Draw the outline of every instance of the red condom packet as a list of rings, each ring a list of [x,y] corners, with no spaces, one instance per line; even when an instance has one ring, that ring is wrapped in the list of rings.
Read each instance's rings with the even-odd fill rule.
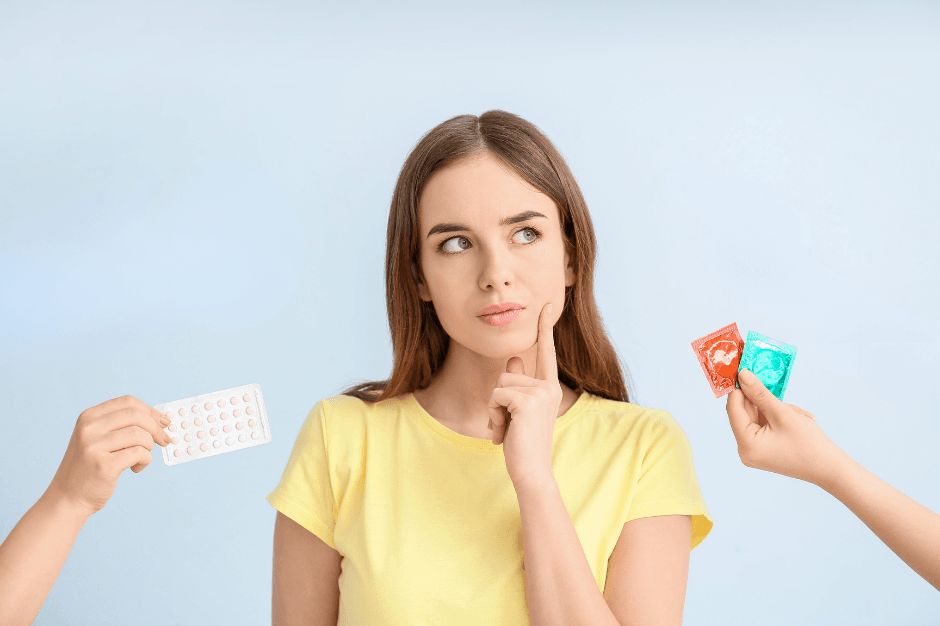
[[[707,378],[716,398],[726,395],[735,388],[735,383],[740,360],[745,343],[742,339],[735,322],[705,336],[691,342],[692,347]]]

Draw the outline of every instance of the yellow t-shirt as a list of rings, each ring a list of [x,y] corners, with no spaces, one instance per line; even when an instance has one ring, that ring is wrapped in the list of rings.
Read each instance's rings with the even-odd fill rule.
[[[428,414],[411,393],[402,397],[371,404],[342,394],[317,403],[305,419],[279,484],[266,499],[277,509],[341,553],[339,625],[414,626],[428,624],[528,624],[521,519],[517,497],[506,468],[502,445],[453,432]],[[673,514],[692,515],[691,547],[695,548],[711,530],[712,522],[700,492],[687,437],[669,413],[582,393],[571,408],[556,420],[551,462],[559,489],[601,593],[605,587],[608,562],[626,522],[643,517]]]

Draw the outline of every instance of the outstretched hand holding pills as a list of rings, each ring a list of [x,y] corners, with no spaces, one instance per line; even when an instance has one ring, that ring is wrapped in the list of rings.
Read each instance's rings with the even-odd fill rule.
[[[105,506],[113,494],[119,477],[126,468],[138,474],[151,463],[154,443],[164,447],[164,461],[166,465],[201,459],[270,442],[271,436],[260,385],[255,383],[150,407],[132,395],[115,398],[85,410],[79,415],[62,461],[49,486],[33,507],[25,514],[0,546],[0,625],[27,625],[33,622],[61,570],[84,523]],[[177,439],[163,431],[165,427],[180,431]],[[203,414],[209,425],[203,429]]]
[[[803,480],[825,488],[835,472],[836,461],[845,453],[830,440],[815,421],[814,415],[793,404],[784,403],[771,393],[756,375],[744,368],[738,372],[739,389],[733,389],[728,396],[726,407],[732,430],[737,441],[739,455],[744,465]]]
[[[161,428],[171,422],[162,413],[130,395],[106,401],[83,411],[78,418],[63,459],[49,487],[49,492],[83,512],[91,515],[103,508],[113,493],[120,475],[127,467],[137,474],[153,461],[151,451],[155,443],[164,447],[171,441],[170,436]]]
[[[95,513],[104,507],[112,495],[120,474],[127,468],[138,474],[152,461],[151,451],[155,443],[165,446],[171,439],[161,428],[164,415],[132,396],[122,396],[81,411],[60,466],[46,491],[20,520],[0,546],[0,625],[25,626],[33,622],[61,570],[84,523]]]

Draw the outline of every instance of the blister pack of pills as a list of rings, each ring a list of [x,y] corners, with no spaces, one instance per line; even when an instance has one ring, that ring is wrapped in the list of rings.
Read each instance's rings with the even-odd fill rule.
[[[255,383],[156,405],[153,407],[172,420],[166,428],[173,440],[162,449],[165,465],[174,465],[271,442],[271,433],[260,385]]]

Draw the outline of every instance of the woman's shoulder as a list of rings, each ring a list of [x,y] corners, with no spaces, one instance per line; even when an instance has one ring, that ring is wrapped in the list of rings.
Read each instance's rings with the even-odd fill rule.
[[[626,401],[607,398],[599,395],[589,394],[586,404],[586,408],[607,414],[614,414],[635,419],[654,419],[663,414],[669,415],[665,410],[645,406]]]
[[[334,412],[338,410],[347,412],[368,413],[378,412],[390,408],[397,408],[401,405],[407,402],[410,397],[410,393],[404,393],[392,398],[387,398],[380,401],[369,399],[366,394],[359,395],[341,394],[321,399],[320,404],[325,405],[329,411]]]

